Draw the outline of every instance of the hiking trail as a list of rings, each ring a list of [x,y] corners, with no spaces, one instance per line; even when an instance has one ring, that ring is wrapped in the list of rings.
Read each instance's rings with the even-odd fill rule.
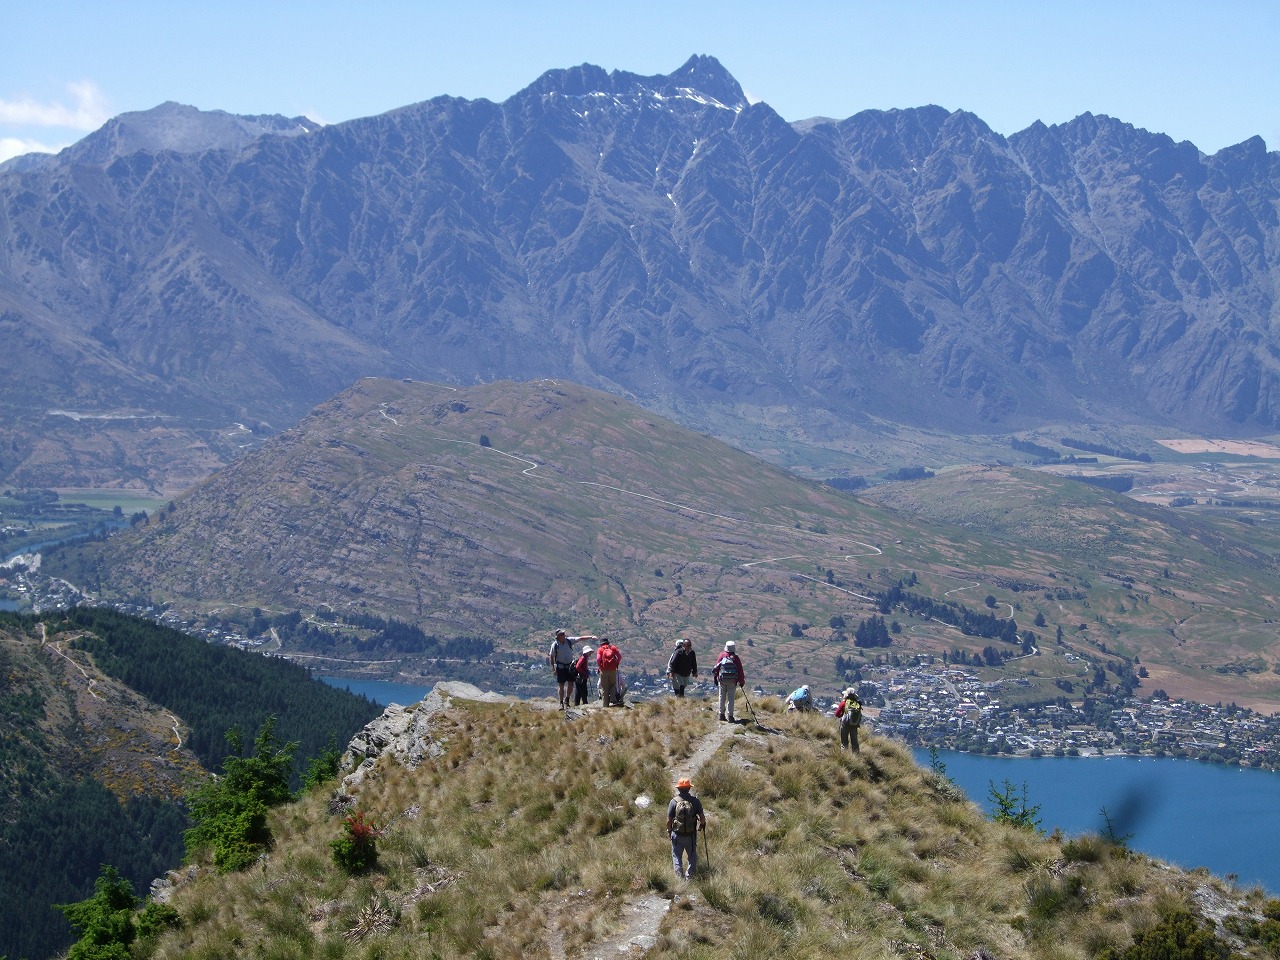
[[[556,916],[549,919],[548,946],[552,960],[612,960],[643,957],[656,944],[661,924],[675,901],[652,892],[645,892],[625,899],[616,909],[617,929],[607,938],[593,942],[582,952],[571,956],[566,950],[559,914],[571,903],[566,899],[557,904]],[[684,775],[696,781],[697,773],[738,729],[738,724],[719,723],[700,739],[696,748],[688,758],[670,763],[667,768],[672,781]],[[656,817],[663,809],[655,797],[651,810]],[[690,891],[679,895],[692,898],[698,895]]]

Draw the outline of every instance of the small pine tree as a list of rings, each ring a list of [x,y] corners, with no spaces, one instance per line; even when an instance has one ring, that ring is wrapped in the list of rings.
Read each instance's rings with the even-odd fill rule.
[[[103,865],[96,881],[94,895],[78,903],[54,905],[65,917],[81,938],[71,948],[67,955],[68,960],[131,960],[129,946],[136,938],[137,933],[133,920],[132,913],[138,902],[130,883],[113,866]]]
[[[1028,792],[1027,783],[1022,783],[1021,790],[1006,778],[1002,788],[997,788],[994,781],[989,781],[989,798],[996,807],[990,818],[996,822],[1009,824],[1013,826],[1038,832],[1041,821],[1038,815],[1041,808],[1040,804],[1028,806]]]
[[[296,743],[282,744],[274,737],[275,717],[268,717],[254,743],[254,753],[249,757],[240,756],[243,746],[239,732],[233,729],[226,736],[236,755],[224,760],[222,777],[205,783],[189,796],[191,816],[194,826],[185,834],[188,858],[192,858],[202,850],[212,849],[214,866],[221,872],[239,870],[250,865],[271,845],[272,837],[266,822],[266,810],[290,800],[289,777]]]

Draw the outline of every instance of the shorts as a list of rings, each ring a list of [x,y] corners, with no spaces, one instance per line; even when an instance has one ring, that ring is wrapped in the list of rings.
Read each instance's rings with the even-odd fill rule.
[[[557,683],[565,683],[574,681],[577,675],[575,670],[572,665],[561,665],[557,664],[555,670]]]

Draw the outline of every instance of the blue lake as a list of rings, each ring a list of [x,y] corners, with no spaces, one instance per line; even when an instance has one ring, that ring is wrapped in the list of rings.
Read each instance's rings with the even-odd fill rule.
[[[1137,758],[1003,758],[942,751],[937,755],[951,778],[985,811],[991,812],[990,784],[1001,787],[1006,779],[1020,790],[1025,782],[1028,803],[1040,806],[1041,827],[1048,832],[1057,827],[1069,835],[1091,832],[1106,833],[1106,824],[1100,812],[1105,807],[1116,835],[1128,835],[1131,848],[1183,867],[1205,866],[1217,875],[1237,874],[1240,885],[1260,885],[1273,895],[1280,894],[1280,836],[1274,828],[1280,809],[1280,773],[1171,759]],[[914,750],[918,762],[927,767],[930,761],[927,751]]]
[[[365,696],[384,707],[392,703],[407,706],[418,702],[430,692],[432,685],[419,686],[372,680],[354,680],[332,677],[319,677],[323,682],[339,689],[346,689],[355,694]]]

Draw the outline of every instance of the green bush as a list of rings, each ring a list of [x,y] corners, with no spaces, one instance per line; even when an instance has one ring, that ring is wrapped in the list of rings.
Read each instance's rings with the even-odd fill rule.
[[[376,829],[361,810],[343,819],[343,834],[331,842],[334,861],[339,868],[350,875],[365,874],[377,864]]]
[[[1185,910],[1178,910],[1167,915],[1151,929],[1136,934],[1132,945],[1122,950],[1107,947],[1099,955],[1098,960],[1227,960],[1230,952],[1226,944],[1214,936],[1213,930],[1202,927],[1192,914]]]
[[[185,835],[188,857],[192,858],[207,849],[212,851],[215,867],[221,872],[243,869],[271,846],[272,838],[266,820],[266,810],[290,800],[289,780],[295,744],[280,744],[274,737],[275,717],[270,717],[264,724],[254,743],[254,754],[248,757],[240,756],[243,744],[237,730],[226,734],[235,754],[223,763],[224,775],[197,788],[189,797],[191,816],[194,825]]]
[[[137,936],[132,913],[138,901],[128,880],[120,876],[115,867],[104,865],[95,884],[95,893],[86,900],[71,904],[56,905],[80,937],[67,954],[68,960],[130,960],[129,946]]]

